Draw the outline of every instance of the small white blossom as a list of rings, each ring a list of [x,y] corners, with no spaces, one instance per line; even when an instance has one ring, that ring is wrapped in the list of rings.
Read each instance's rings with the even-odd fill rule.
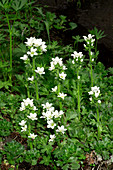
[[[36,111],[34,110],[39,110],[35,107],[37,106],[33,106],[33,110]]]
[[[66,66],[64,64],[62,69],[64,70],[67,70]]]
[[[26,116],[30,119],[33,120],[37,120],[36,116],[38,115],[35,113],[30,113],[30,116]]]
[[[64,97],[68,95],[67,94],[61,93],[59,93],[57,97],[59,97],[63,99],[64,101]]]
[[[36,39],[34,38],[36,37],[29,37],[31,38],[27,38],[27,42],[25,42],[26,46],[27,46],[31,47]]]
[[[19,124],[19,125],[24,126],[26,122],[27,121],[22,120]]]
[[[21,132],[28,130],[27,129],[27,125],[24,126],[20,128],[22,128]]]
[[[30,132],[30,136],[29,134],[28,138],[34,139],[36,139],[34,138],[38,136],[33,133],[32,135]]]
[[[48,50],[46,48],[48,47],[45,45],[45,41],[44,43],[43,41],[40,47],[43,52],[46,52]]]
[[[24,103],[25,107],[26,106],[30,105],[31,107],[35,106],[33,104],[33,99],[30,100],[28,97],[27,99],[23,99]]]
[[[74,51],[74,52],[75,53],[70,55],[73,56],[74,59],[82,58],[83,56],[82,52],[78,52]]]
[[[80,79],[80,76],[78,76],[78,79]]]
[[[19,110],[21,111],[25,110],[25,106],[24,102],[21,102],[21,106]]]
[[[48,119],[46,120],[49,120],[53,118],[53,116],[52,112],[48,111],[45,113],[45,117]]]
[[[52,92],[56,92],[57,91],[57,87],[56,85],[53,89],[52,87]]]
[[[34,46],[37,47],[38,47],[42,45],[42,39],[36,39],[32,42],[34,42]]]
[[[74,60],[72,60],[72,64],[75,64]]]
[[[55,69],[55,66],[53,62],[49,63],[52,65],[49,67],[50,72],[51,71]]]
[[[24,61],[28,59],[28,56],[26,54],[22,57],[19,58],[23,60],[24,60]]]
[[[26,53],[32,57],[35,55],[38,55],[37,51],[36,53],[37,49],[32,47],[31,47],[30,51],[29,51]]]
[[[92,101],[92,97],[90,97],[89,100]]]
[[[96,101],[100,104],[101,104],[101,100]]]
[[[94,57],[92,60],[93,63],[94,59]]]
[[[56,137],[54,133],[53,135],[50,135],[50,137],[49,142],[53,141],[55,138]]]
[[[42,104],[43,108],[44,109],[50,110],[49,109],[51,108],[52,104],[53,103],[49,103],[47,102],[46,104]]]
[[[55,65],[59,64],[61,67],[63,65],[62,58],[56,57],[54,58],[52,58],[53,64]]]
[[[33,81],[34,80],[34,76],[30,77],[32,78],[28,77],[29,82],[30,81]]]
[[[48,120],[47,123],[48,123],[47,128],[52,128],[53,130],[56,125],[53,120]]]
[[[64,126],[62,124],[61,128],[59,125],[58,128],[56,131],[56,132],[60,132],[64,134],[64,132],[68,129],[64,129]]]
[[[60,117],[60,115],[58,111],[59,110],[55,110],[53,113],[54,117],[56,118]]]
[[[59,77],[64,80],[66,79],[64,78],[68,75],[63,72],[60,74],[59,73]]]
[[[44,67],[37,67],[37,71],[36,69],[35,72],[41,74],[39,75],[45,74],[44,69]]]
[[[99,96],[100,92],[99,88],[101,87],[93,86],[95,87],[91,87],[91,91],[87,93],[89,93],[89,95],[93,95],[94,94],[96,98]]]

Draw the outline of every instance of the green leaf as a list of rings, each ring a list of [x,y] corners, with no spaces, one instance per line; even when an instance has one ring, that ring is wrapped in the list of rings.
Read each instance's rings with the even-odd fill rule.
[[[36,165],[37,164],[37,160],[32,160],[31,164],[34,165]]]
[[[72,22],[69,23],[69,24],[71,28],[71,30],[75,29],[77,26],[77,24]]]

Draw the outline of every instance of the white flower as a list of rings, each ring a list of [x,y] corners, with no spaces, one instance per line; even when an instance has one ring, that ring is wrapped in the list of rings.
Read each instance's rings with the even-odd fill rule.
[[[49,109],[51,108],[52,104],[53,103],[49,103],[47,102],[46,104],[42,104],[43,108],[44,109],[50,110]]]
[[[32,78],[28,77],[28,80],[33,81],[34,80],[34,76],[30,77]]]
[[[53,116],[52,112],[48,111],[43,115],[48,119],[46,120],[49,120],[53,118]]]
[[[43,52],[46,52],[48,50],[46,48],[48,47],[45,45],[45,41],[44,43],[43,41],[40,47]]]
[[[94,59],[94,57],[92,60],[93,63]]]
[[[56,137],[55,134],[54,135],[50,135],[50,137],[49,142],[53,141],[55,138]]]
[[[59,73],[59,77],[64,80],[66,79],[64,78],[68,75],[63,72],[60,74]]]
[[[66,66],[64,64],[62,69],[64,70],[67,70]]]
[[[45,74],[44,69],[44,67],[37,67],[37,71],[36,69],[35,72],[41,74],[39,75]]]
[[[61,128],[59,125],[58,128],[56,131],[57,132],[62,132],[64,135],[64,132],[68,129],[64,129],[64,126],[62,124]]]
[[[54,117],[56,118],[60,117],[60,115],[58,111],[59,110],[55,110],[53,113]]]
[[[19,124],[19,125],[24,126],[26,122],[27,121],[22,120]]]
[[[88,91],[89,95],[93,95],[94,94],[96,98],[99,96],[100,92],[99,88],[101,87],[93,86],[95,87],[91,87],[92,92],[91,90],[89,93]]]
[[[48,120],[47,123],[48,123],[47,128],[52,128],[53,130],[56,125],[53,121],[54,120]]]
[[[27,125],[24,126],[20,128],[22,128],[21,132],[28,130],[27,129]]]
[[[92,101],[92,97],[90,97],[89,100]]]
[[[96,101],[100,104],[101,104],[101,100]]]
[[[21,106],[19,110],[21,111],[25,110],[25,106],[24,102],[21,102]]]
[[[26,53],[32,57],[35,55],[38,55],[37,51],[36,53],[37,49],[32,47],[31,47],[30,51],[29,51]]]
[[[57,91],[57,87],[56,85],[53,89],[52,87],[52,92],[56,92]]]
[[[26,116],[30,119],[33,120],[37,120],[36,116],[38,115],[35,113],[30,113],[30,116]]]
[[[53,64],[55,65],[59,64],[61,67],[63,65],[62,58],[56,57],[54,58],[52,58]]]
[[[34,46],[37,47],[41,46],[42,44],[42,39],[35,39],[34,42]]]
[[[35,133],[31,134],[30,132],[30,136],[29,134],[28,138],[34,139],[36,139],[34,138],[38,136],[33,134]]]
[[[80,79],[80,76],[76,77],[79,79]]]
[[[22,57],[19,58],[23,60],[24,60],[24,61],[28,59],[28,56],[26,54]]]
[[[34,38],[36,37],[29,37],[31,38],[27,38],[27,42],[25,42],[26,46],[30,46],[31,47],[36,39]]]
[[[95,97],[97,98],[99,96],[100,92],[99,88],[101,87],[93,86],[95,87],[91,87],[91,89],[93,92],[94,94],[95,92]]]
[[[30,105],[31,107],[35,106],[33,104],[33,99],[30,100],[29,98],[25,99],[27,100],[23,99],[24,103],[25,107],[26,106]]]
[[[72,53],[71,56],[73,56],[74,59],[77,58],[75,59],[82,58],[83,56],[82,52],[78,52],[78,54],[75,50],[73,55]],[[77,61],[78,60],[76,60],[76,61]]]
[[[65,96],[67,96],[67,94],[61,93],[59,93],[57,97],[59,97],[63,99],[64,99]]]
[[[89,93],[89,95],[93,95],[93,91],[87,92]]]
[[[53,62],[49,63],[52,65],[49,67],[50,72],[51,71],[55,69],[55,66]]]
[[[34,110],[39,110],[35,107],[37,106],[33,106],[33,110],[36,111]]]
[[[60,116],[64,114],[65,113],[61,110],[60,109],[59,114]]]
[[[72,60],[72,64],[75,64],[74,60]]]

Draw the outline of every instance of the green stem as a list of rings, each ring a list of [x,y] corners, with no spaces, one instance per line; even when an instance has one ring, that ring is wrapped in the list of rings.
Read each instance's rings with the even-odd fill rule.
[[[97,122],[98,126],[97,131],[98,129],[98,137],[99,139],[101,134],[99,126],[100,120],[99,112],[98,103],[96,105],[97,118]]]
[[[93,74],[92,61],[91,49],[89,49],[90,62],[90,70],[91,82],[91,87],[93,87]]]
[[[31,140],[29,144],[30,144],[30,149],[33,149],[33,146]],[[30,135],[31,129],[30,123],[28,127],[29,131],[29,135]]]
[[[11,68],[9,79],[10,77],[10,82],[12,78],[12,31],[9,20],[7,13],[5,13],[7,20],[9,30],[10,38],[10,70]]]
[[[27,90],[27,95],[29,99],[30,97],[30,92],[28,84],[28,81],[26,86]],[[28,77],[27,71],[26,70],[26,80]]]
[[[33,72],[35,84],[36,92],[36,97],[37,101],[39,98],[38,89],[38,85],[36,77],[35,68],[35,58],[33,58]]]
[[[77,85],[78,97],[78,109],[79,119],[79,121],[81,117],[80,112],[80,86],[78,77],[79,75],[79,70],[77,70]]]

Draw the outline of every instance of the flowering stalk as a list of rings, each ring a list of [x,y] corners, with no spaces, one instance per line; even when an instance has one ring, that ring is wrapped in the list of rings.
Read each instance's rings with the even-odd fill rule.
[[[28,81],[26,85],[27,91],[27,95],[29,99],[30,97],[30,93],[28,83]],[[26,79],[28,76],[27,71],[26,73]]]
[[[79,70],[77,70],[77,86],[78,96],[77,100],[78,98],[78,109],[79,119],[79,121],[81,116],[80,113],[80,86],[78,76],[79,78]]]
[[[91,82],[91,87],[93,87],[93,74],[92,63],[92,59],[91,50],[89,49],[90,62],[90,70]]]
[[[36,92],[36,99],[38,100],[39,99],[38,88],[38,84],[36,79],[35,66],[35,58],[33,56],[33,72],[35,84]]]

